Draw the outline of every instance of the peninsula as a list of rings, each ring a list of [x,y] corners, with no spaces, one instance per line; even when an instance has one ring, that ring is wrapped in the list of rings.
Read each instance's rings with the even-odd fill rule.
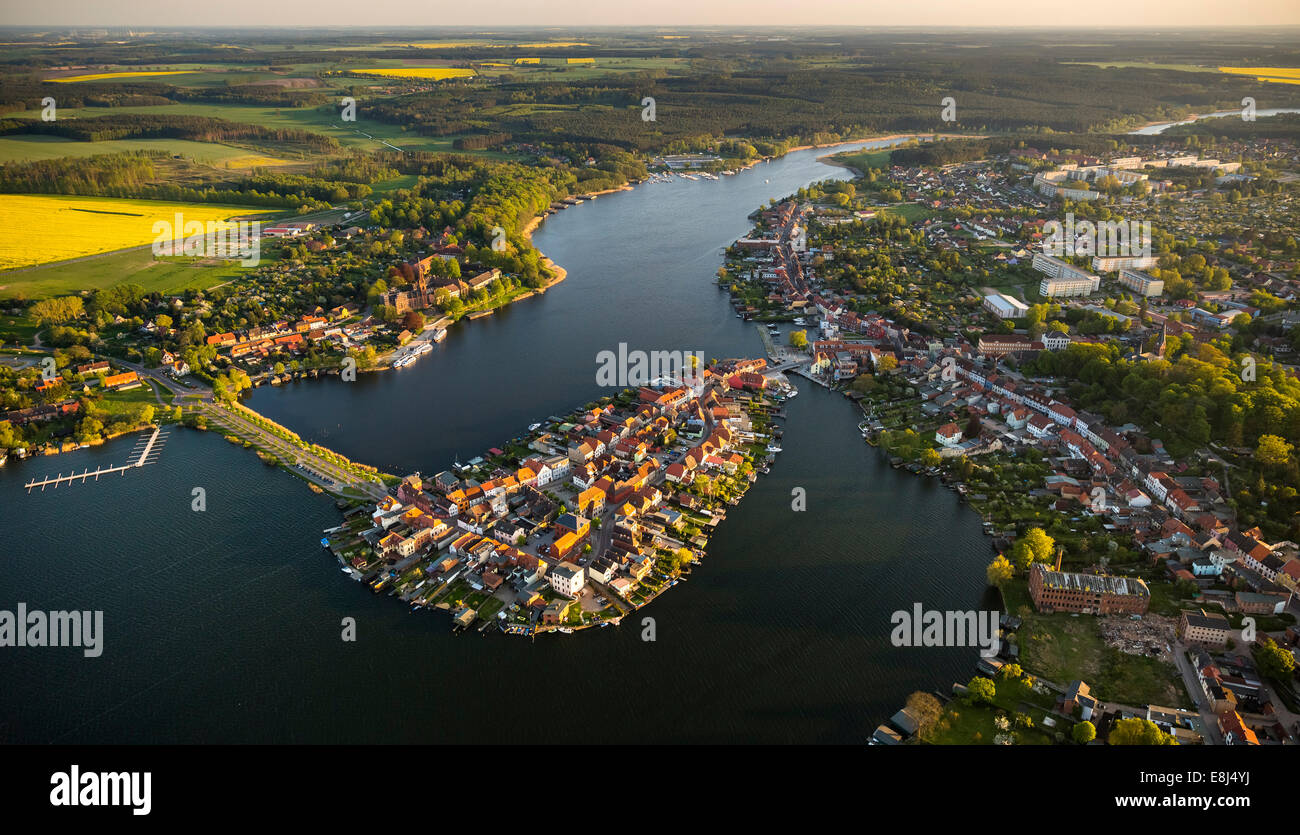
[[[768,372],[765,359],[718,360],[684,382],[658,379],[654,385],[625,389],[566,415],[534,424],[525,433],[469,461],[425,479],[419,472],[404,477],[393,493],[345,512],[345,523],[328,531],[321,544],[337,556],[347,574],[412,605],[450,611],[456,629],[496,627],[508,634],[531,635],[615,624],[685,578],[704,555],[709,535],[779,453],[778,405],[794,392],[780,372]]]

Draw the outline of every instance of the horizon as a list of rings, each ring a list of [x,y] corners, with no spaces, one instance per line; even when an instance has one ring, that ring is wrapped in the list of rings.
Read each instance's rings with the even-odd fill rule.
[[[410,0],[371,0],[363,13],[342,0],[287,0],[270,7],[254,0],[230,0],[219,7],[192,8],[161,0],[139,0],[116,8],[94,0],[48,0],[38,6],[3,0],[0,27],[118,27],[168,29],[223,28],[441,28],[486,27],[502,30],[526,28],[742,28],[779,27],[801,29],[816,27],[884,29],[891,28],[943,29],[952,28],[989,30],[1002,28],[1081,31],[1114,30],[1160,26],[1168,29],[1300,26],[1300,5],[1286,0],[1248,0],[1231,7],[1207,1],[1156,0],[1136,8],[1125,0],[1097,0],[1088,5],[1089,20],[1122,20],[1124,24],[1028,25],[1021,23],[1025,5],[1015,0],[987,0],[977,3],[937,0],[922,9],[888,4],[883,9],[852,0],[809,0],[794,10],[785,2],[729,0],[672,0],[630,8],[613,6],[593,8],[580,0],[556,0],[541,6],[522,0],[500,0],[490,12],[452,4],[448,10]],[[821,18],[824,22],[789,25],[789,18]],[[310,15],[315,22],[304,25],[302,15]],[[1171,20],[1187,21],[1167,28]],[[575,22],[555,22],[568,16]]]

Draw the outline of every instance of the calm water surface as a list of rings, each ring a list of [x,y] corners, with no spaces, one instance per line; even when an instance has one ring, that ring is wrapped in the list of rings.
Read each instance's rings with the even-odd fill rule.
[[[703,566],[641,614],[655,618],[657,641],[642,642],[639,623],[537,641],[451,633],[444,613],[418,612],[346,578],[316,540],[339,519],[331,502],[214,435],[174,430],[157,465],[107,481],[27,495],[20,485],[34,475],[125,461],[129,442],[0,467],[0,608],[104,610],[105,654],[92,660],[73,649],[0,649],[0,742],[861,742],[916,689],[941,689],[972,674],[974,649],[899,649],[889,645],[890,614],[918,602],[931,609],[980,607],[989,552],[976,515],[936,482],[896,472],[858,437],[855,410],[844,399],[801,380],[777,463],[717,530]],[[314,440],[392,472],[434,472],[523,431],[529,423],[596,398],[596,355],[625,341],[631,349],[698,350],[711,357],[761,354],[761,342],[712,282],[724,246],[746,231],[751,209],[815,180],[849,175],[815,160],[825,150],[797,152],[724,180],[650,184],[566,210],[544,222],[534,241],[570,273],[563,285],[482,320],[456,325],[433,353],[403,371],[257,390],[249,404]],[[574,736],[546,718],[556,711],[577,711],[584,732]],[[339,640],[344,616],[358,620],[357,642]],[[207,490],[207,511],[190,510],[194,486]],[[807,512],[791,511],[793,488],[807,490]]]

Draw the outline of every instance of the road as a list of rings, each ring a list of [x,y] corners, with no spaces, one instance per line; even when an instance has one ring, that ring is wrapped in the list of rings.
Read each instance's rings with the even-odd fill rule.
[[[1215,745],[1223,745],[1224,741],[1217,723],[1217,718],[1211,709],[1207,698],[1200,685],[1198,677],[1186,655],[1187,647],[1176,641],[1173,646],[1175,662],[1183,679],[1187,692],[1194,702],[1203,723],[1205,736],[1209,743]]]
[[[162,386],[178,398],[187,397],[195,398],[187,404],[176,401],[177,405],[188,405],[241,439],[245,440],[291,464],[294,470],[308,480],[333,493],[340,493],[349,488],[379,501],[389,493],[379,482],[357,476],[340,466],[260,426],[238,410],[217,402],[210,387],[199,385],[188,385],[175,380],[159,370],[120,360],[114,360],[119,364],[136,372],[141,378]]]

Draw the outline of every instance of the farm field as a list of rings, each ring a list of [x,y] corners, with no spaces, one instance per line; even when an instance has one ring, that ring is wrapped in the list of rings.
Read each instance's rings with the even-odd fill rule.
[[[1220,72],[1239,75],[1253,76],[1260,81],[1279,83],[1300,84],[1300,68],[1280,67],[1225,67],[1218,67]]]
[[[396,67],[389,68],[350,69],[349,72],[357,74],[397,78],[409,78],[439,80],[474,77],[474,70],[444,67],[428,67],[406,68]]]
[[[0,272],[0,299],[18,297],[35,299],[104,288],[124,283],[139,284],[148,292],[174,293],[189,289],[202,290],[230,281],[255,268],[242,266],[237,261],[219,261],[190,258],[155,258],[149,249],[139,248],[76,261],[49,264],[14,272]],[[278,247],[264,247],[261,254],[261,265],[270,263],[277,259]]]
[[[136,113],[181,116],[200,116],[258,125],[274,129],[298,129],[312,131],[335,138],[344,148],[371,151],[384,149],[383,140],[403,148],[420,151],[451,151],[454,137],[427,137],[405,132],[398,126],[365,120],[364,106],[358,106],[357,122],[341,123],[336,109],[307,107],[299,108],[187,103],[155,106],[118,107],[111,110],[115,115]],[[59,110],[59,119],[84,117],[91,118],[105,114],[101,108],[67,108]],[[21,118],[40,119],[39,109],[10,115]],[[239,154],[252,158],[255,154],[247,150],[230,148]],[[113,143],[75,143],[86,147],[107,146]],[[159,139],[180,148],[187,143]],[[124,143],[146,142],[150,140],[120,140]],[[205,146],[210,143],[188,143],[195,146]],[[90,153],[107,153],[111,151],[93,151]]]
[[[16,134],[0,137],[0,162],[22,162],[134,151],[160,151],[172,155],[178,154],[200,163],[220,168],[244,168],[290,164],[289,160],[256,155],[245,149],[222,144],[173,139],[130,139],[89,142],[73,140],[62,137],[33,134]]]
[[[266,210],[233,206],[185,204],[138,200],[54,195],[0,195],[0,223],[8,232],[0,246],[0,269],[6,270],[27,267],[148,244],[154,240],[153,223],[158,220],[172,221],[176,213],[183,213],[185,221],[225,220],[241,216],[266,216]]]
[[[110,80],[114,81],[177,75],[192,72],[194,70],[166,70],[162,71],[128,71],[96,73],[50,78],[49,81],[60,83],[68,83]]]

